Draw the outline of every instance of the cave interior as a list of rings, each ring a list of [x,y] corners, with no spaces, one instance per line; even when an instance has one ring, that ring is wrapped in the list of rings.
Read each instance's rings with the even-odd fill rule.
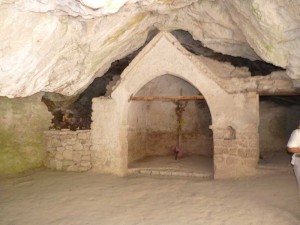
[[[213,133],[210,128],[212,121],[209,107],[204,97],[192,84],[171,74],[166,74],[152,80],[145,85],[132,97],[128,117],[128,171],[134,173],[154,173],[162,174],[179,173],[179,171],[205,177],[213,177],[214,169],[213,156],[214,150]],[[154,30],[149,33],[143,46],[125,57],[114,62],[104,75],[96,78],[88,87],[76,96],[69,97],[54,93],[45,93],[42,99],[53,116],[49,130],[91,130],[92,118],[92,106],[93,98],[104,97],[109,97],[120,80],[120,76],[132,61],[160,31]],[[290,132],[296,127],[299,120],[299,97],[297,92],[277,91],[273,93],[260,91],[259,96],[259,165],[272,164],[287,164],[290,156],[284,149]],[[254,60],[217,53],[206,47],[199,41],[194,40],[189,32],[182,30],[175,30],[170,32],[188,52],[196,56],[203,56],[216,62],[229,64],[235,68],[239,68],[247,73],[246,77],[262,79],[270,77],[272,73],[278,73],[285,72],[285,69],[260,60]],[[185,106],[179,119],[177,108],[180,104]],[[175,99],[181,96],[186,96],[185,100]],[[201,96],[203,99],[192,99],[196,96]],[[177,154],[182,157],[177,158]]]

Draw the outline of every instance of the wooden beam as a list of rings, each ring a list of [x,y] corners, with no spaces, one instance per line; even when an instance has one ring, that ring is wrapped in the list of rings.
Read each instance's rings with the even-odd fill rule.
[[[271,92],[267,93],[269,92],[258,92],[259,96],[299,96],[300,94],[299,92],[277,92],[273,93],[275,92],[269,93]]]
[[[157,100],[167,101],[186,100],[186,101],[191,100],[203,100],[205,99],[204,96],[200,95],[195,95],[197,96],[148,96],[134,97],[130,97],[129,101],[159,101]],[[262,92],[257,94],[260,96],[300,96],[300,93],[290,92],[272,93]]]
[[[130,97],[129,101],[130,100],[135,101],[147,101],[164,100],[170,101],[183,100],[204,100],[205,98],[203,96],[199,95],[195,96],[150,96],[134,97]]]

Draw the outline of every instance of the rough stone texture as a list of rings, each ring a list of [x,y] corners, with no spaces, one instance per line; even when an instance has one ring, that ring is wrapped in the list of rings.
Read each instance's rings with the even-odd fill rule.
[[[263,158],[263,159],[274,156],[274,154],[279,153],[286,153],[286,146],[291,133],[295,129],[296,129],[300,120],[300,106],[289,106],[268,101],[260,101],[260,123],[259,127],[260,139],[260,154]]]
[[[33,96],[24,98],[9,99],[5,97],[0,97],[0,175],[8,175],[26,171],[27,170],[36,168],[42,166],[44,155],[43,131],[49,128],[50,124],[51,115],[48,111],[46,106],[41,102],[42,92]]]
[[[288,75],[294,79],[299,79],[299,46],[300,42],[299,33],[300,17],[299,13],[300,2],[296,0],[289,1],[273,0],[264,1],[258,0],[247,1],[233,0],[228,2],[226,6],[233,20],[247,39],[247,41],[253,48],[258,55],[266,61],[271,62],[276,65],[288,68]]]
[[[224,133],[226,133],[226,129],[214,129],[214,166],[216,172],[214,178],[232,177],[247,176],[256,174],[255,168],[257,164],[258,155],[259,141],[258,132],[253,131],[252,133],[250,129],[245,131],[240,131],[236,132],[235,138],[230,140],[229,140],[224,137]]]
[[[222,65],[216,70],[214,64],[210,64],[201,57],[195,57],[184,49],[173,36],[167,33],[160,33],[144,48],[124,71],[121,76],[121,79],[113,91],[111,98],[97,98],[93,100],[92,135],[93,146],[95,152],[99,153],[99,156],[93,159],[93,168],[99,171],[103,171],[116,174],[123,174],[127,172],[128,151],[128,140],[127,136],[128,122],[128,114],[130,105],[129,98],[134,95],[146,84],[152,80],[162,75],[171,74],[185,80],[190,83],[203,94],[208,104],[212,118],[212,124],[211,128],[214,132],[218,132],[215,141],[218,147],[222,145],[218,142],[219,132],[225,130],[230,126],[235,132],[236,137],[229,141],[232,149],[239,152],[234,157],[226,157],[226,160],[219,158],[218,150],[214,161],[215,165],[215,178],[237,177],[254,172],[258,157],[259,150],[258,145],[258,128],[259,118],[258,95],[255,93],[229,93],[215,82],[219,76],[212,71],[222,71]],[[239,160],[235,163],[230,163],[236,159]],[[98,144],[94,146],[94,141]]]
[[[218,84],[220,86],[230,93],[251,92],[256,92],[260,94],[276,94],[280,95],[282,93],[292,93],[296,90],[293,87],[293,83],[291,79],[289,79],[285,72],[279,71],[273,72],[269,75],[265,76],[259,76],[251,77],[249,71],[245,68],[238,68],[233,66],[228,63],[221,63],[215,60],[207,58],[202,56],[197,56],[204,62],[211,67],[209,68],[213,74],[213,78]]]
[[[79,93],[91,83],[95,77],[103,75],[113,61],[120,59],[142,46],[150,30],[157,29],[170,31],[177,29],[185,30],[191,33],[196,40],[200,40],[205,46],[222,53],[254,59],[261,59],[287,69],[288,77],[293,79],[295,88],[299,84],[300,74],[299,45],[300,41],[299,34],[300,17],[299,12],[300,4],[298,0],[283,1],[279,0],[251,0],[247,1],[233,0],[213,0],[201,1],[191,0],[161,1],[119,1],[115,1],[65,0],[33,1],[21,0],[5,0],[0,2],[0,95],[12,97],[27,96],[42,90],[69,95]]]
[[[84,4],[86,6],[93,9],[98,10],[100,9],[104,14],[107,13],[113,13],[118,11],[128,0],[104,0],[99,1],[91,0],[80,0],[80,2]],[[132,2],[136,2],[140,0],[134,0],[136,1],[130,1]]]
[[[44,131],[46,150],[46,155],[44,161],[44,165],[48,168],[56,170],[73,171],[86,171],[91,169],[91,147],[90,130],[76,130],[78,131],[63,130],[59,131],[57,130]]]
[[[174,147],[176,146],[178,138],[178,123],[175,111],[176,105],[171,101],[132,101],[129,109],[128,118],[128,159],[129,163],[134,160],[147,156],[173,154]],[[205,100],[199,101],[189,101],[183,114],[182,137],[182,143],[185,155],[194,154],[211,156],[213,152],[212,133],[208,126],[211,125],[211,116]],[[181,92],[183,96],[191,96],[200,95],[199,91],[187,82],[174,76],[168,75],[164,75],[147,83],[135,96],[179,96]]]

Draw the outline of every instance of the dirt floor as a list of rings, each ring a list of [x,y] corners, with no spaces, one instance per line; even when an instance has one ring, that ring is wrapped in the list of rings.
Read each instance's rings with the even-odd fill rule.
[[[140,175],[123,178],[92,173],[71,173],[42,170],[15,178],[1,178],[0,183],[0,225],[46,225],[50,224],[61,225],[81,225],[85,224],[94,225],[118,224],[123,225],[147,224],[156,225],[181,224],[238,225],[249,224],[256,225],[287,225],[300,224],[300,202],[297,197],[296,181],[291,170],[287,171],[236,180],[204,181],[196,178],[160,177]]]

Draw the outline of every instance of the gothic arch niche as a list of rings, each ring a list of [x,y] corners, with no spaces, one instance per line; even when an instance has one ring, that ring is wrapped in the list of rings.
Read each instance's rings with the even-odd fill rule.
[[[178,104],[171,98],[176,96],[183,96],[187,97],[194,96],[202,96],[198,90],[188,82],[182,79],[172,75],[162,75],[152,80],[142,87],[134,96],[135,97],[155,96],[156,97],[167,96],[171,99],[165,100],[160,100],[151,101],[147,100],[131,101],[128,111],[128,164],[129,172],[147,173],[152,172],[159,174],[182,172],[200,176],[213,176],[213,140],[212,131],[208,128],[212,123],[211,114],[205,99],[197,100],[185,100],[180,102],[185,106],[180,123],[175,110]],[[175,160],[174,150],[179,144],[183,150],[183,156]],[[180,125],[182,132],[177,131]]]
[[[231,93],[218,84],[220,83],[219,73],[224,73],[224,67],[220,64],[212,64],[203,57],[197,57],[186,51],[170,33],[161,32],[137,55],[123,72],[118,82],[112,90],[111,96],[106,97],[93,98],[93,106],[91,134],[92,145],[91,150],[91,161],[93,170],[123,176],[128,174],[128,126],[129,110],[132,103],[131,97],[136,95],[145,85],[156,78],[166,74],[170,74],[188,82],[201,91],[208,104],[211,115],[213,136],[214,179],[247,176],[255,173],[258,159],[258,97],[256,93]]]

